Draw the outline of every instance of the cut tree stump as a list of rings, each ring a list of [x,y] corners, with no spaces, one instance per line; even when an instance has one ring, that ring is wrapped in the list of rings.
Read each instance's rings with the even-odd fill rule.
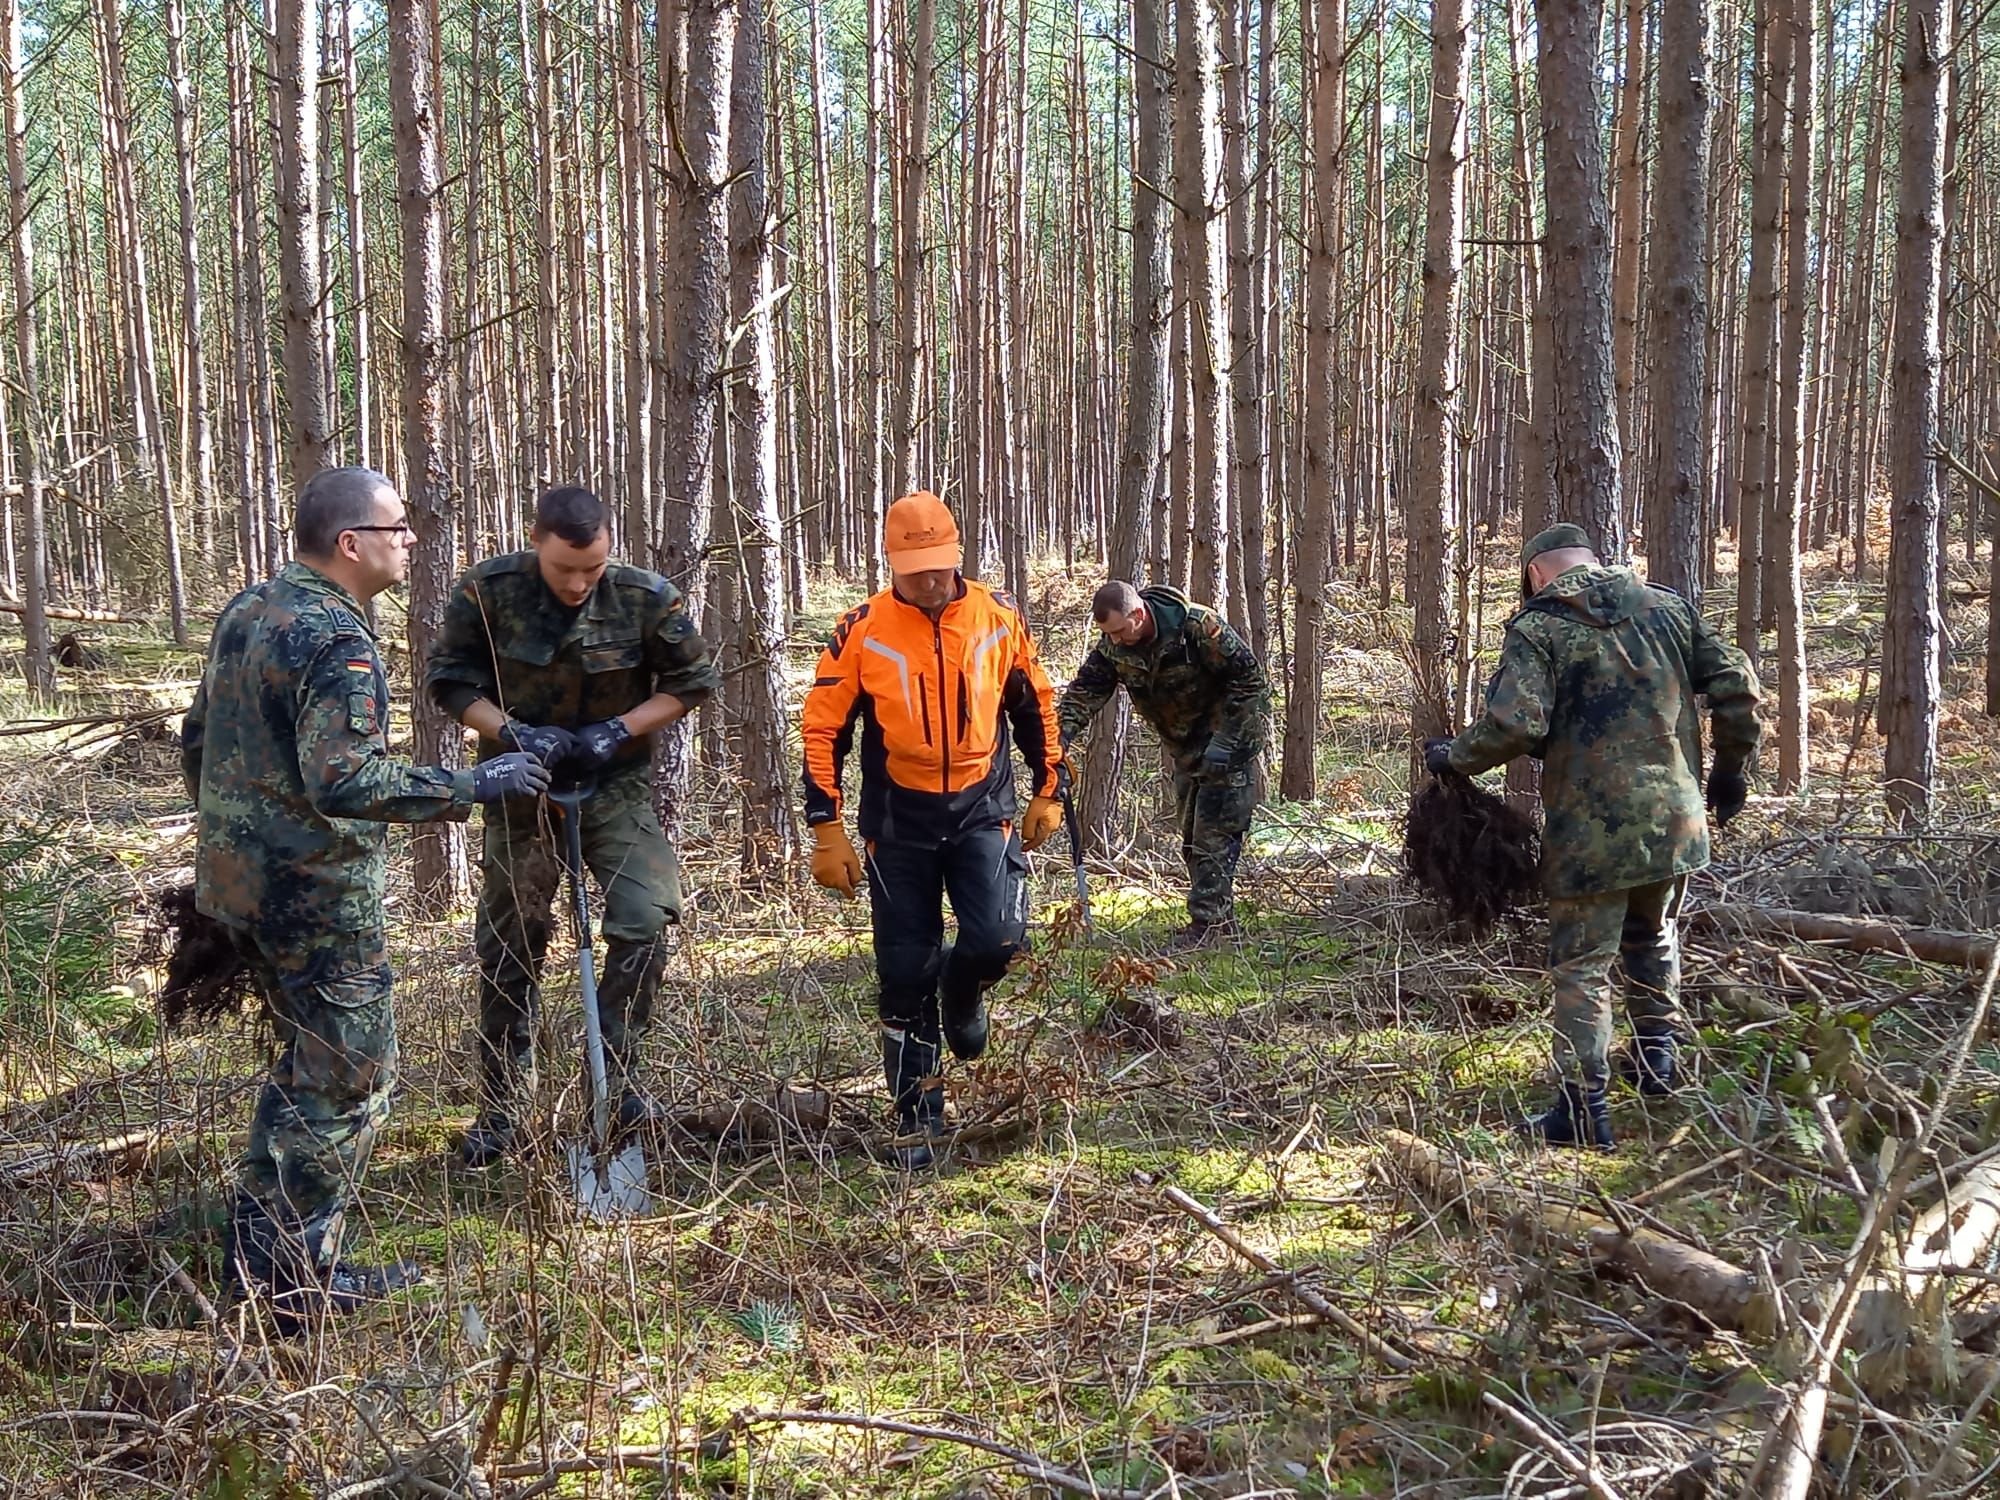
[[[1963,1383],[1966,1359],[1955,1347],[1949,1309],[1953,1271],[1980,1272],[2000,1231],[2000,1161],[1977,1166],[1913,1222],[1901,1260],[1901,1272],[1872,1275],[1861,1291],[1848,1337],[1858,1381],[1871,1398],[1882,1399],[1914,1387],[1946,1393]]]
[[[1755,1336],[1768,1336],[1776,1324],[1771,1300],[1755,1275],[1710,1253],[1640,1225],[1626,1229],[1607,1219],[1568,1205],[1539,1199],[1487,1173],[1474,1169],[1451,1152],[1403,1131],[1384,1131],[1382,1141],[1389,1156],[1433,1199],[1448,1205],[1462,1202],[1483,1216],[1500,1223],[1525,1222],[1555,1240],[1582,1244],[1598,1267],[1635,1278],[1658,1293],[1693,1307],[1715,1324]]]
[[[1910,927],[1889,921],[1819,914],[1750,905],[1704,907],[1688,915],[1692,927],[1731,935],[1778,936],[1815,944],[1827,944],[1859,952],[1877,952],[1972,969],[1983,969],[1992,957],[1994,942],[1992,935]]]

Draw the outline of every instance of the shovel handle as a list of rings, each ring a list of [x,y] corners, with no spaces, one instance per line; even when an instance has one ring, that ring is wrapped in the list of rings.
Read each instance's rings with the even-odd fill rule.
[[[1092,928],[1087,879],[1084,862],[1084,846],[1080,822],[1070,788],[1066,784],[1060,792],[1064,821],[1071,849],[1073,874],[1082,924],[1087,935]]]
[[[581,836],[581,806],[593,789],[586,785],[547,792],[548,799],[560,808],[564,827],[564,863],[570,883],[577,936],[580,988],[585,1027],[585,1051],[591,1090],[590,1105],[593,1149],[601,1159],[607,1152],[610,1138],[610,1109],[608,1069],[603,1040],[589,916]]]

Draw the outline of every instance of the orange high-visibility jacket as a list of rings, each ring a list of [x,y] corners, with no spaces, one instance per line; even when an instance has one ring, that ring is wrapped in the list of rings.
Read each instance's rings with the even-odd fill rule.
[[[803,709],[804,793],[807,823],[816,825],[840,818],[842,769],[860,723],[861,773],[859,828],[863,838],[892,842],[940,842],[963,830],[1013,820],[1018,807],[1008,758],[1010,725],[1033,781],[1033,795],[1057,795],[1066,781],[1054,695],[1027,624],[1006,592],[960,578],[957,594],[936,621],[886,588],[841,618],[823,652]]]

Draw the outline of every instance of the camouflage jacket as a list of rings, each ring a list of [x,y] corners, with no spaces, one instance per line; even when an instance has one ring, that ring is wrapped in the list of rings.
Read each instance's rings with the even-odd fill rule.
[[[476,699],[484,698],[521,723],[575,728],[622,714],[660,692],[672,694],[693,710],[720,686],[710,647],[698,633],[677,590],[658,574],[630,565],[611,563],[581,608],[565,608],[543,582],[535,552],[523,551],[487,559],[468,570],[456,585],[426,663],[425,687],[434,702],[456,718]],[[651,756],[652,735],[621,746],[618,763],[643,762]],[[501,752],[498,744],[481,739],[481,758]]]
[[[197,907],[231,927],[250,928],[277,945],[331,931],[363,931],[382,924],[387,823],[466,818],[472,803],[472,772],[413,766],[388,755],[388,688],[381,661],[359,605],[343,588],[297,561],[233,598],[217,621],[200,687],[183,723],[183,777],[197,805]]]
[[[1265,747],[1271,707],[1271,690],[1265,671],[1246,641],[1219,614],[1170,587],[1154,586],[1140,591],[1156,624],[1154,638],[1138,646],[1121,647],[1102,634],[1060,699],[1058,718],[1065,746],[1080,738],[1122,683],[1136,712],[1155,729],[1183,772],[1191,768],[1213,739],[1220,739],[1239,762],[1247,762]]]
[[[1646,585],[1628,568],[1578,567],[1552,581],[1509,622],[1497,671],[1487,690],[1484,716],[1453,740],[1453,768],[1472,775],[1524,754],[1543,758],[1544,886],[1555,897],[1607,893],[1673,878],[1709,863],[1698,695],[1707,696],[1719,760],[1748,761],[1759,741],[1757,680],[1742,654],[1715,634],[1692,604],[1670,590]]]

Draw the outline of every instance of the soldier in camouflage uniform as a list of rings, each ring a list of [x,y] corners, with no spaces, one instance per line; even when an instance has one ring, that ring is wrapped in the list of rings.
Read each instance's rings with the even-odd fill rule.
[[[414,766],[388,756],[388,690],[375,642],[363,619],[364,601],[404,578],[412,539],[400,500],[383,475],[364,468],[318,473],[299,493],[295,526],[298,560],[230,601],[217,623],[200,687],[183,723],[183,771],[197,806],[196,906],[229,929],[257,978],[283,1050],[257,1102],[232,1213],[227,1269],[237,1287],[267,1289],[282,1320],[294,1323],[320,1304],[344,1311],[417,1278],[414,1266],[360,1267],[338,1259],[341,1219],[386,1115],[398,1057],[383,912],[386,823],[466,818],[472,802],[546,787],[547,771],[529,755],[513,754],[474,771]]]
[[[1759,744],[1758,685],[1744,656],[1716,635],[1693,605],[1673,591],[1645,584],[1628,568],[1601,567],[1582,528],[1562,524],[1531,537],[1524,549],[1524,608],[1510,621],[1482,718],[1454,739],[1426,744],[1426,766],[1473,775],[1523,754],[1543,758],[1544,885],[1550,899],[1555,1055],[1563,1085],[1552,1109],[1525,1122],[1524,1130],[1553,1144],[1612,1146],[1607,1096],[1613,1023],[1611,969],[1622,955],[1635,1044],[1626,1060],[1628,1076],[1647,1094],[1667,1094],[1677,1081],[1677,1047],[1683,1032],[1676,919],[1687,876],[1709,863],[1698,696],[1705,696],[1714,722],[1714,758],[1706,789],[1706,808],[1720,827],[1740,810],[1746,798],[1744,768]]]
[[[454,590],[428,662],[425,688],[440,707],[480,733],[483,757],[514,747],[541,755],[562,779],[595,785],[582,810],[582,855],[605,895],[602,930],[608,947],[599,1004],[623,1131],[654,1123],[658,1110],[632,1071],[666,963],[665,926],[681,915],[677,862],[653,809],[651,767],[655,734],[702,704],[720,683],[710,653],[673,586],[655,572],[608,561],[609,538],[600,501],[587,490],[560,487],[540,497],[530,550],[494,557],[469,569]],[[483,876],[474,936],[480,969],[479,1027],[482,1103],[463,1148],[468,1166],[487,1166],[514,1143],[516,1097],[532,1066],[532,1040],[552,905],[562,874],[557,830],[532,799],[501,803],[484,814]]]
[[[1177,815],[1190,882],[1188,904],[1191,921],[1180,940],[1193,945],[1235,933],[1233,879],[1255,803],[1255,763],[1267,740],[1272,696],[1266,673],[1249,646],[1224,618],[1168,586],[1137,588],[1116,579],[1098,588],[1092,614],[1103,635],[1063,694],[1057,712],[1066,749],[1078,740],[1122,684],[1136,712],[1155,729],[1173,760]]]

